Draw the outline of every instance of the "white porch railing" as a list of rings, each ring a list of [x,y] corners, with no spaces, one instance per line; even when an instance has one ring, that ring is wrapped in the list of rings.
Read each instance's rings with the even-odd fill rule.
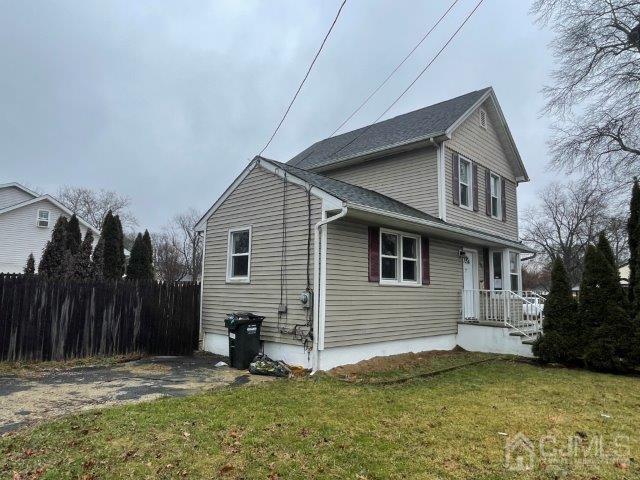
[[[485,323],[506,326],[527,337],[534,338],[542,329],[544,302],[544,298],[534,292],[515,292],[507,290],[502,291],[478,290],[462,290],[462,322],[469,323]]]

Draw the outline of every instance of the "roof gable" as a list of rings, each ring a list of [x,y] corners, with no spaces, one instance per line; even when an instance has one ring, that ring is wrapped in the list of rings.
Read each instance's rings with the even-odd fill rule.
[[[309,170],[319,170],[335,168],[350,160],[383,154],[393,149],[406,145],[417,144],[424,146],[423,141],[431,139],[450,139],[453,132],[482,104],[488,100],[493,106],[492,113],[500,132],[501,139],[507,150],[519,181],[528,181],[528,177],[516,146],[492,87],[488,87],[442,102],[349,132],[317,142],[288,161],[288,165]]]

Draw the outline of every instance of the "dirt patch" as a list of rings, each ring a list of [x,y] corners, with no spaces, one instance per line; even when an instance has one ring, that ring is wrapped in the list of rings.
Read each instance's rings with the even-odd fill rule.
[[[353,364],[336,367],[328,372],[333,377],[353,381],[364,378],[393,376],[400,377],[410,374],[417,374],[437,370],[441,368],[490,358],[490,355],[467,352],[461,349],[455,349],[448,351],[429,351],[376,357]]]

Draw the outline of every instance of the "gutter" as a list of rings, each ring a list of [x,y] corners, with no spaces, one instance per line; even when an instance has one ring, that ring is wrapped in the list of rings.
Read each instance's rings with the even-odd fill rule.
[[[335,215],[317,222],[314,227],[314,293],[313,316],[313,346],[314,358],[312,364],[312,374],[316,372],[320,369],[320,347],[324,348],[324,330],[325,326],[324,305],[320,303],[325,301],[325,283],[321,280],[326,277],[326,265],[324,260],[326,260],[326,229],[322,231],[324,240],[321,246],[320,239],[321,228],[328,224],[346,216],[348,211],[346,204],[343,204],[340,212]],[[322,256],[320,251],[321,247],[323,249]]]

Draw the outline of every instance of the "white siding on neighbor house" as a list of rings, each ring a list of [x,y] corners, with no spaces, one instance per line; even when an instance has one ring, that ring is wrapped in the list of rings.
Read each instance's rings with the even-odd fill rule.
[[[435,216],[438,216],[438,186],[436,149],[430,147],[369,161],[341,169],[324,172],[321,174],[343,181],[367,188],[391,197],[406,204]]]
[[[283,180],[278,176],[258,166],[239,184],[207,222],[203,286],[202,320],[204,333],[225,334],[224,320],[227,313],[239,311],[249,311],[266,317],[262,332],[262,339],[298,345],[302,345],[300,341],[287,334],[280,334],[278,326],[278,307],[280,302],[283,195]],[[288,182],[287,189],[286,213],[287,223],[286,259],[287,285],[284,302],[288,302],[288,318],[279,324],[283,327],[306,323],[305,312],[300,305],[299,296],[306,288],[308,223],[308,202],[306,189]],[[228,230],[246,226],[252,226],[250,269],[250,284],[226,283]],[[313,287],[313,226],[321,217],[321,200],[311,195],[311,245],[309,255],[310,282]]]
[[[34,203],[5,213],[0,215],[0,273],[22,273],[29,254],[33,253],[37,268],[42,252],[50,238],[55,224],[60,215],[66,215],[61,209],[45,199]],[[49,226],[45,228],[37,226],[37,213],[41,209],[50,211]],[[87,228],[80,224],[81,233],[84,238]],[[94,245],[98,239],[94,237]]]
[[[326,277],[326,309],[325,348],[440,335],[456,334],[461,305],[460,292],[462,285],[462,265],[458,253],[459,245],[434,238],[430,238],[430,262],[431,284],[419,286],[400,286],[382,285],[368,281],[368,225],[342,220],[329,224],[327,244]]]
[[[0,210],[16,204],[30,200],[34,198],[33,196],[19,188],[13,186],[9,187],[0,188]]]
[[[487,107],[487,130],[480,126],[479,113],[479,108],[453,132],[452,139],[445,144],[445,194],[447,222],[473,228],[514,240],[518,239],[517,185],[513,168],[498,137],[495,125],[495,117],[489,113],[491,109]],[[475,212],[454,204],[452,190],[452,150],[479,164],[478,171],[479,211]],[[507,211],[507,222],[486,215],[485,202],[485,173],[487,169],[498,174],[506,179],[505,188]]]

